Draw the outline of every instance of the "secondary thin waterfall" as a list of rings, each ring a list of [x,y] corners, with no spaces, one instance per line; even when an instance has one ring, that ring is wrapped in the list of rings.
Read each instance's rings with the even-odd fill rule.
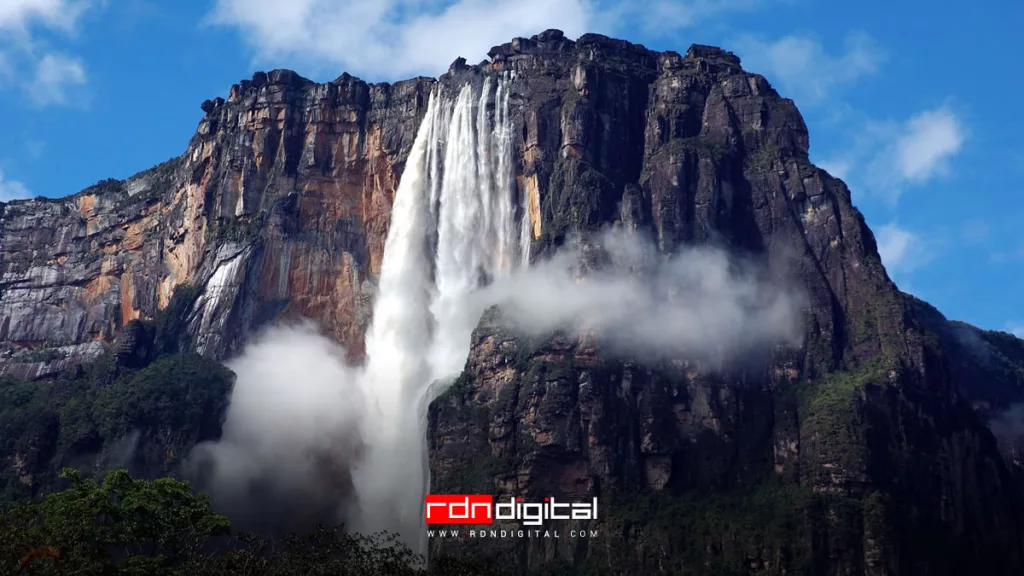
[[[412,549],[425,553],[426,539],[422,500],[428,486],[425,433],[427,406],[445,387],[431,384],[449,381],[462,370],[469,351],[471,333],[481,316],[469,297],[483,285],[529,262],[529,214],[514,185],[509,100],[511,76],[486,77],[478,91],[466,83],[453,98],[439,85],[431,92],[426,113],[412,148],[396,194],[383,260],[372,325],[367,335],[366,390],[371,397],[368,408],[368,452],[354,478],[362,512],[355,529],[366,532],[384,529],[397,533]]]

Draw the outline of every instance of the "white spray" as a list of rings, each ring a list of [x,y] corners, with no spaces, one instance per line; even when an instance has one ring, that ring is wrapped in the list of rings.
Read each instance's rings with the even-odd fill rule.
[[[467,83],[452,102],[440,88],[432,93],[397,192],[385,249],[372,326],[367,335],[367,362],[364,386],[369,402],[365,434],[368,453],[353,475],[362,515],[354,527],[362,532],[385,529],[398,533],[412,549],[424,552],[423,496],[428,484],[425,438],[427,406],[442,389],[430,384],[451,379],[462,370],[470,347],[470,336],[482,312],[469,305],[471,295],[492,279],[508,274],[514,264],[513,255],[529,254],[516,235],[508,97],[508,78],[497,79],[486,78],[478,96]],[[487,110],[494,102],[493,124]],[[436,233],[436,251],[430,250]]]

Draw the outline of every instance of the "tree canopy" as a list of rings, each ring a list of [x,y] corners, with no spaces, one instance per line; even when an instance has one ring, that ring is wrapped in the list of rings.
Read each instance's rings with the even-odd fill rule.
[[[342,527],[322,527],[310,534],[290,536],[276,543],[243,533],[234,533],[227,518],[214,512],[206,494],[193,492],[189,483],[171,478],[148,480],[133,479],[125,470],[110,471],[101,483],[82,476],[74,469],[65,469],[61,477],[71,485],[40,500],[7,507],[0,522],[0,566],[14,574],[46,576],[71,574],[87,576],[127,575],[148,576],[239,575],[251,576],[386,576],[443,575],[461,576],[498,574],[495,570],[450,558],[440,558],[428,569],[422,567],[423,560],[399,542],[396,537],[385,533],[367,536],[345,532]]]

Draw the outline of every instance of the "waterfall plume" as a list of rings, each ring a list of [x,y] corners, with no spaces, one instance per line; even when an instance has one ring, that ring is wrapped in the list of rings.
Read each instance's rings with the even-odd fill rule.
[[[461,371],[469,351],[470,337],[482,311],[467,304],[474,292],[529,260],[529,238],[516,233],[529,216],[513,184],[509,101],[509,76],[486,77],[478,90],[468,83],[452,95],[439,85],[433,92],[397,190],[371,325],[366,341],[367,359],[364,388],[368,396],[366,426],[367,454],[353,474],[360,513],[353,527],[361,531],[394,530],[413,548],[422,552],[426,544],[423,520],[423,498],[428,482],[425,439],[427,405],[444,388],[432,384],[450,380]]]

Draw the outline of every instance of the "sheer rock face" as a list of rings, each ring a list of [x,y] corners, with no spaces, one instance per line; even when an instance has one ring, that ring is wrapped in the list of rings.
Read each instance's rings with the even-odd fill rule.
[[[562,561],[617,573],[894,574],[1004,573],[1022,559],[1021,492],[983,421],[961,398],[974,399],[972,373],[950,368],[951,339],[936,336],[946,319],[922,321],[922,309],[899,292],[883,270],[872,235],[842,182],[809,163],[807,129],[796,107],[722,49],[694,45],[682,56],[590,34],[573,41],[554,30],[492,48],[479,66],[458,59],[438,81],[420,78],[389,85],[370,85],[348,76],[317,85],[288,71],[262,72],[232,88],[230,98],[206,101],[197,133],[183,156],[122,182],[107,181],[66,199],[10,202],[0,217],[0,336],[4,349],[0,372],[26,377],[42,377],[97,353],[133,318],[150,317],[184,282],[203,288],[189,315],[189,328],[204,354],[225,359],[255,329],[276,317],[312,316],[359,358],[398,179],[435,81],[450,90],[494,73],[515,71],[511,96],[518,191],[527,197],[537,259],[572,235],[614,224],[649,236],[664,254],[693,244],[717,244],[739,253],[784,259],[808,298],[803,346],[777,351],[764,365],[713,373],[681,356],[653,366],[614,356],[575,336],[526,343],[487,317],[478,328],[463,376],[430,410],[428,439],[434,491],[578,499],[601,498],[600,521],[559,525],[560,539],[433,540],[434,553],[471,549],[531,567]],[[984,397],[1017,403],[1020,379],[1006,378]],[[570,529],[599,529],[594,539],[566,538]]]
[[[9,203],[0,219],[0,335],[5,351],[4,373],[40,377],[60,368],[58,361],[39,362],[31,352],[58,346],[56,358],[102,349],[88,343],[109,341],[133,318],[149,317],[167,302],[176,285],[187,283],[206,287],[191,321],[202,351],[220,359],[234,351],[243,335],[272,318],[291,315],[316,318],[357,357],[361,355],[362,339],[389,222],[390,206],[433,79],[416,79],[389,85],[371,85],[346,75],[328,84],[317,85],[289,71],[274,70],[232,87],[230,98],[205,102],[197,133],[182,156],[124,181],[105,181],[69,198]]]
[[[874,241],[844,184],[808,162],[808,131],[793,103],[779,96],[761,76],[742,71],[736,56],[715,48],[694,45],[685,55],[653,52],[625,42],[588,34],[575,42],[551,32],[491,49],[491,61],[477,67],[455,66],[440,82],[458,82],[490,70],[515,70],[513,94],[517,106],[520,189],[530,200],[537,257],[573,233],[615,224],[648,235],[665,254],[694,243],[724,245],[735,252],[785,259],[808,297],[803,347],[778,351],[760,368],[711,373],[681,356],[656,367],[612,356],[574,337],[529,343],[485,321],[477,330],[466,369],[454,386],[431,406],[429,433],[432,491],[588,501],[595,495],[605,501],[605,515],[597,524],[548,522],[563,538],[433,540],[434,552],[483,551],[533,567],[559,561],[615,572],[719,573],[730,569],[765,574],[801,573],[868,574],[976,571],[1004,573],[1021,559],[1020,491],[988,431],[960,395],[973,383],[950,373],[942,342],[919,323],[913,305],[886,276]],[[602,531],[594,540],[566,537],[584,525]],[[717,498],[739,498],[732,510],[716,508]],[[760,516],[774,505],[793,519]],[[659,502],[639,514],[637,496]],[[659,527],[654,518],[675,506],[677,511]],[[934,542],[957,542],[957,550],[936,550]],[[717,494],[691,506],[693,494]]]

